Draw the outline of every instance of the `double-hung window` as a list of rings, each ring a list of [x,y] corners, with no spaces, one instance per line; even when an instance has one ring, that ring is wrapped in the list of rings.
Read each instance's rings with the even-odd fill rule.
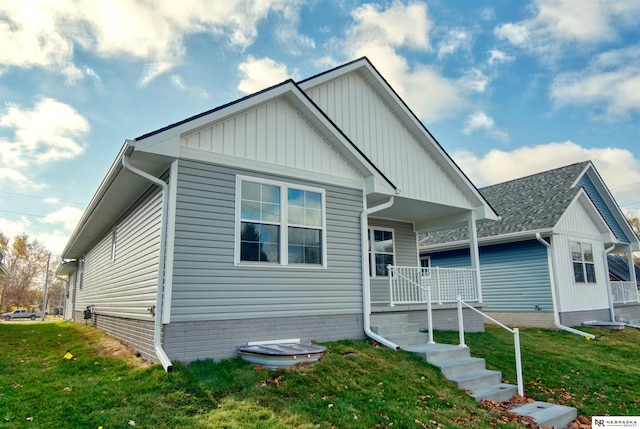
[[[237,237],[237,263],[270,263],[280,265],[308,265],[323,266],[325,262],[325,227],[324,190],[251,178],[238,177],[239,221],[239,233]]]
[[[369,243],[370,275],[371,277],[388,276],[387,265],[394,265],[394,248],[393,231],[391,230],[373,228],[369,230]]]
[[[571,240],[570,245],[574,275],[574,281],[577,283],[596,283],[595,268],[592,246],[591,244],[572,241]]]

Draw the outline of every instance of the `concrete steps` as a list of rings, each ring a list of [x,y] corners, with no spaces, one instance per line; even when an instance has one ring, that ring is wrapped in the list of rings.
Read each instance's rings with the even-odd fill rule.
[[[409,322],[408,315],[395,313],[371,315],[371,330],[399,345],[402,349],[414,353],[440,369],[447,379],[453,382],[461,389],[468,391],[476,401],[488,400],[496,402],[510,401],[517,392],[516,385],[502,383],[502,375],[500,371],[487,370],[485,359],[471,357],[469,347],[444,344],[428,344],[428,335],[420,332],[418,325]],[[577,418],[577,412],[575,408],[568,407],[542,402],[533,402],[509,409],[513,413],[530,417],[541,427],[547,426],[551,428],[565,428],[569,423]]]
[[[544,427],[557,428],[565,428],[573,421],[577,418],[577,411],[575,408],[542,402],[536,401],[512,408],[510,411],[518,415],[527,416],[533,418],[537,425]]]

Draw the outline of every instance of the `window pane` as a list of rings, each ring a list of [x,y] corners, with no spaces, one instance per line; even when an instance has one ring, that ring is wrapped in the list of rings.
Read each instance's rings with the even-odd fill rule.
[[[262,209],[262,215],[261,220],[272,222],[280,222],[280,207],[278,204],[268,203],[262,203],[261,207]]]
[[[241,229],[240,257],[242,261],[254,261],[275,262],[279,262],[279,226],[275,225],[267,225],[255,223],[242,222]]]
[[[393,232],[389,231],[374,230],[374,251],[377,253],[393,253],[393,238],[392,240]]]
[[[260,203],[256,201],[247,201],[243,200],[241,203],[241,218],[247,220],[260,220]]]
[[[305,263],[310,264],[320,264],[322,263],[321,258],[321,248],[318,246],[308,246],[310,247],[305,247]]]
[[[305,207],[304,191],[290,188],[288,191],[288,202],[290,206],[301,207]]]
[[[288,220],[289,224],[301,225],[305,225],[305,212],[304,208],[290,206],[288,210],[288,214],[289,218]]]
[[[591,283],[596,283],[595,268],[595,264],[585,263],[584,266],[585,266],[586,276],[586,282]]]
[[[289,263],[295,264],[299,264],[304,262],[304,247],[301,245],[289,245],[289,249],[288,254]]]
[[[316,226],[318,227],[322,226],[322,215],[321,210],[319,210],[311,209],[307,208],[306,213],[306,221],[303,225],[310,226]]]
[[[246,200],[261,201],[261,186],[260,184],[244,181],[243,181],[241,185],[241,200]]]
[[[262,185],[262,196],[261,201],[268,202],[280,205],[280,187],[271,185]]]
[[[375,254],[376,266],[376,276],[388,276],[387,265],[393,265],[393,255],[381,254]]]
[[[305,194],[305,207],[316,210],[321,210],[322,206],[322,197],[320,193],[306,191]]]
[[[580,245],[580,243],[576,242],[570,242],[570,246],[572,258],[573,261],[581,261],[582,259],[582,253]]]
[[[290,227],[288,228],[289,240],[289,263],[322,264],[322,251],[321,238],[322,231],[318,230],[308,229],[302,228]]]
[[[304,245],[305,241],[304,232],[305,230],[301,228],[296,228],[290,227],[288,228],[289,240],[289,244],[292,245]]]
[[[583,264],[582,263],[574,262],[573,265],[574,275],[574,279],[576,283],[584,283],[585,281],[583,268]]]
[[[593,262],[593,256],[592,245],[590,244],[584,243],[582,244],[584,259],[582,260],[589,262]]]

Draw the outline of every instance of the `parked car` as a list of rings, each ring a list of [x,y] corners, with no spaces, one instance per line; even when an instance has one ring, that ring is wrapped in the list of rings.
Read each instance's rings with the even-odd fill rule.
[[[10,312],[2,313],[0,316],[7,321],[9,321],[13,319],[26,318],[33,320],[40,316],[41,318],[42,312],[29,312],[25,309],[21,309]]]

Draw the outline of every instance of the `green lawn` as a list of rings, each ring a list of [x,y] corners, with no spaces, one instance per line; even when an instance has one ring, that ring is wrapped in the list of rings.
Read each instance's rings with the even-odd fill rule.
[[[504,413],[477,403],[444,379],[437,369],[407,353],[396,352],[361,341],[327,342],[328,354],[318,363],[293,370],[260,370],[237,358],[221,362],[201,361],[186,365],[177,364],[172,374],[166,374],[160,366],[134,367],[129,359],[107,356],[102,352],[104,335],[89,326],[70,323],[12,323],[0,323],[0,428],[129,428],[133,427],[152,428],[454,428],[521,428]],[[596,342],[560,332],[527,329],[522,334],[526,392],[537,399],[552,400],[578,407],[580,414],[639,415],[638,392],[639,371],[634,364],[640,347],[640,332],[629,330],[615,332],[590,330],[601,337]],[[487,358],[490,367],[497,363],[507,378],[514,381],[511,338],[489,328],[486,333],[469,335],[467,341],[474,353]],[[436,340],[442,342],[456,334],[437,332]],[[75,359],[63,358],[68,350]]]

